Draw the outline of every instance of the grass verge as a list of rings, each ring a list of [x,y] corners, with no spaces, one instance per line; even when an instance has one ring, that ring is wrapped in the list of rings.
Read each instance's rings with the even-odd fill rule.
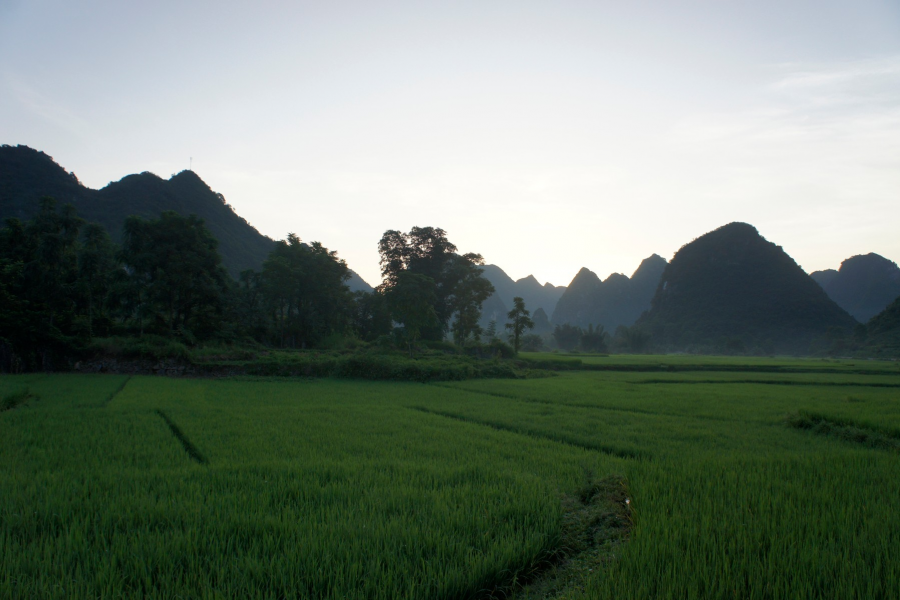
[[[0,412],[10,410],[31,399],[36,397],[27,389],[22,391],[12,393],[5,396],[0,400]]]
[[[900,452],[900,431],[874,428],[849,419],[834,418],[823,415],[801,411],[790,415],[787,419],[787,424],[791,427],[811,431],[816,434],[829,436],[871,448]]]
[[[620,476],[609,476],[602,479],[588,478],[587,483],[574,494],[563,495],[562,500],[563,515],[558,550],[526,578],[522,579],[508,596],[515,600],[543,600],[555,598],[566,598],[585,591],[589,581],[596,578],[598,572],[607,567],[616,557],[616,551],[627,539],[633,524],[631,505],[626,480]]]

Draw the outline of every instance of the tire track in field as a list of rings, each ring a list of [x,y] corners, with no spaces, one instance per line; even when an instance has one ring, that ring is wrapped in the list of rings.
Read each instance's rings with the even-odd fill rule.
[[[669,417],[684,419],[698,419],[727,422],[745,423],[749,422],[768,423],[763,421],[755,421],[743,419],[705,415],[689,415],[640,409],[617,407],[612,407],[586,403],[564,402],[527,397],[473,389],[437,383],[429,384],[449,389],[528,403],[546,405],[557,407],[570,407],[641,415]]]
[[[203,455],[200,451],[189,439],[171,418],[159,408],[154,411],[162,418],[178,441],[181,443],[184,449],[188,454],[191,459],[200,464],[208,464],[208,460]]]
[[[496,422],[481,420],[448,412],[440,411],[418,406],[410,406],[406,408],[428,414],[456,420],[467,423],[491,428],[492,429],[544,440],[575,447],[590,451],[594,451],[625,459],[646,459],[651,457],[646,454],[617,448],[603,444],[586,443],[569,438],[549,436],[536,431],[516,427]]]
[[[129,375],[118,388],[111,392],[102,404],[101,407],[107,407],[116,396],[123,391],[127,385],[131,380],[133,376]]]

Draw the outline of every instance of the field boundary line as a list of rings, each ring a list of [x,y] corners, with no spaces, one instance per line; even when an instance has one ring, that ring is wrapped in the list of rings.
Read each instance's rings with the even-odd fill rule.
[[[625,383],[636,385],[671,384],[760,384],[764,385],[801,386],[822,386],[847,387],[900,388],[900,383],[865,382],[861,383],[843,382],[817,382],[795,381],[763,380],[724,380],[720,381],[712,380],[678,380],[656,379],[649,379],[638,381],[629,381]]]
[[[107,407],[116,396],[123,391],[127,384],[131,381],[132,377],[130,374],[113,392],[111,392],[101,406],[102,407]]]
[[[407,408],[428,414],[456,420],[467,423],[490,428],[496,430],[548,441],[578,448],[585,450],[598,452],[625,459],[649,459],[649,455],[600,444],[590,444],[543,435],[538,432],[521,429],[495,422],[485,421],[448,412],[440,411],[418,406],[408,406]]]
[[[181,444],[191,459],[200,464],[208,464],[207,460],[197,447],[192,443],[178,426],[165,412],[160,409],[154,411],[160,416],[170,429],[172,433]]]
[[[437,383],[431,383],[433,385],[447,389],[458,390],[495,397],[535,404],[553,406],[578,408],[617,412],[641,415],[671,417],[685,419],[697,419],[727,422],[746,423],[750,422],[759,423],[767,423],[763,421],[757,421],[707,415],[688,415],[666,412],[657,412],[648,410],[605,406],[582,403],[558,402],[528,397],[524,397],[472,389]]]

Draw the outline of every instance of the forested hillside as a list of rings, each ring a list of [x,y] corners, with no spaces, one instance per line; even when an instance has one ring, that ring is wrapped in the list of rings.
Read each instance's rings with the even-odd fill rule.
[[[731,223],[704,235],[681,248],[663,272],[660,285],[652,301],[652,309],[636,323],[652,335],[653,343],[660,349],[711,352],[732,351],[785,352],[808,353],[813,340],[835,328],[850,331],[857,322],[829,298],[818,284],[810,278],[782,248],[763,238],[753,226],[743,223]]]
[[[43,196],[54,197],[59,205],[73,204],[82,219],[104,225],[114,242],[121,242],[123,225],[127,217],[135,215],[150,219],[158,218],[163,211],[173,211],[184,216],[196,214],[218,241],[218,249],[225,267],[235,278],[243,270],[261,268],[263,262],[274,247],[274,241],[263,235],[235,212],[222,195],[213,191],[192,171],[183,171],[166,180],[148,172],[127,176],[98,190],[84,187],[73,173],[69,173],[45,153],[23,146],[4,146],[0,147],[0,220],[12,217],[27,220],[34,216],[39,208],[38,200]],[[372,290],[353,272],[347,283],[351,290]]]

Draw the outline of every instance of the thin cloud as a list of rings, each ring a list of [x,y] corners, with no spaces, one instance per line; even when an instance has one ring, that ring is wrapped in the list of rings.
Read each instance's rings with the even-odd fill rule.
[[[14,98],[28,111],[48,123],[83,138],[89,137],[91,133],[91,128],[89,123],[66,106],[57,102],[21,80],[13,74],[7,73],[5,79],[7,88],[11,91]]]

